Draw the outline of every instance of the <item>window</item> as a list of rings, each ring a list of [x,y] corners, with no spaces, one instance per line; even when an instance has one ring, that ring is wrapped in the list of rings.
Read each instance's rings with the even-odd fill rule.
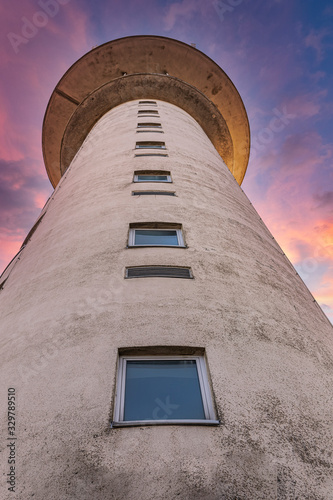
[[[155,129],[139,129],[141,130],[136,130],[136,133],[148,133],[152,134],[153,133],[158,133],[163,134],[165,133],[161,130]]]
[[[134,177],[133,182],[166,182],[170,183],[172,182],[170,172],[168,171],[137,171],[134,173]]]
[[[162,266],[134,266],[126,268],[125,277],[126,279],[135,278],[162,277],[193,279],[193,275],[191,269],[182,267]]]
[[[143,123],[138,123],[137,126],[139,128],[161,128],[161,123],[153,123],[147,122],[145,123],[141,122]]]
[[[165,142],[157,141],[137,141],[135,147],[137,149],[143,149],[141,148],[148,149],[166,149],[165,144]]]
[[[171,196],[175,196],[175,192],[167,191],[132,191],[132,195],[134,196],[149,195],[158,195]]]
[[[114,419],[113,425],[174,424],[218,424],[215,415],[208,378],[206,364],[203,355],[131,356],[124,355],[119,357],[118,375]]]
[[[138,110],[138,114],[140,115],[151,114],[158,115],[158,110]]]
[[[148,105],[156,105],[158,104],[154,101],[144,100],[143,101],[139,101],[140,106],[141,104]]]
[[[185,247],[181,226],[180,224],[156,223],[136,223],[130,225],[128,245],[130,247],[155,246]]]

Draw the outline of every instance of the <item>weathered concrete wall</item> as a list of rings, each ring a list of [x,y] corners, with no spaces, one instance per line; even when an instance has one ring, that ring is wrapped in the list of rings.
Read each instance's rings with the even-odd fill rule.
[[[332,380],[333,364],[332,327],[197,123],[183,111],[165,102],[157,102],[164,134],[136,133],[138,101],[121,105],[105,115],[92,130],[44,210],[46,214],[12,269],[0,295],[2,403],[6,401],[6,387],[16,387],[18,411],[17,448],[17,498],[54,499],[174,500],[205,500],[332,499]],[[110,429],[114,396],[118,348],[140,346],[189,346],[205,348],[218,416],[222,423],[219,427],[191,426],[152,426]],[[129,222],[157,221],[182,223],[187,248],[126,248]],[[150,264],[191,266],[195,280],[157,278],[124,280],[125,266]],[[176,190],[177,197],[131,196],[132,189],[146,189],[148,184],[132,184],[134,170],[151,169],[171,170],[173,184],[149,184],[151,188]],[[165,140],[169,157],[134,157],[136,140]],[[3,459],[2,471],[7,471],[6,429],[1,443]]]

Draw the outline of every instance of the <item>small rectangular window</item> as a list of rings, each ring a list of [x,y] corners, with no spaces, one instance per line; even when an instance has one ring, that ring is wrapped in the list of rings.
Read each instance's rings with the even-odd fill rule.
[[[172,196],[175,196],[175,192],[165,191],[132,191],[132,196],[151,195]]]
[[[166,149],[165,144],[165,142],[157,141],[138,141],[137,143],[136,141],[135,149]]]
[[[172,182],[170,172],[166,171],[136,171],[134,175],[133,183],[134,182],[166,182],[170,183]]]
[[[141,115],[147,115],[145,114],[150,115],[158,115],[158,110],[154,110],[148,109],[150,110],[138,110],[138,114]]]
[[[113,425],[193,424],[218,424],[215,415],[204,356],[193,356],[189,355],[171,356],[120,356],[119,362],[114,420]]]
[[[181,247],[185,247],[181,229],[163,228],[152,229],[148,228],[131,228],[129,234],[129,240],[128,247],[149,246],[162,246]]]
[[[190,268],[177,267],[165,266],[138,266],[126,268],[125,278],[129,279],[132,278],[139,278],[160,277],[189,279],[193,279],[193,275]]]
[[[138,123],[137,126],[139,128],[161,128],[161,123],[157,123],[147,122],[145,123],[141,122],[143,123]]]
[[[136,130],[136,133],[151,133],[149,134],[156,133],[163,134],[165,133],[161,130],[155,129],[139,129],[141,130]]]
[[[158,104],[154,101],[144,100],[143,101],[139,101],[139,104],[142,105],[142,104],[147,105],[156,105]]]

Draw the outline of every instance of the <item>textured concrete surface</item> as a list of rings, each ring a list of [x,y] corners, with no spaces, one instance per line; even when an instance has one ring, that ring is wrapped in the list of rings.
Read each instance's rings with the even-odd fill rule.
[[[3,277],[9,277],[0,293],[1,337],[1,402],[6,401],[6,387],[16,387],[18,412],[17,471],[17,493],[1,497],[40,500],[166,500],[269,500],[273,499],[332,500],[332,386],[333,360],[332,327],[198,124],[184,111],[166,102],[157,102],[169,157],[134,157],[136,140],[155,140],[163,134],[136,133],[138,100],[114,108],[100,119],[87,138],[43,211],[44,216],[17,260],[12,263]],[[220,427],[192,426],[152,426],[110,429],[113,409],[118,348],[179,346],[204,348]],[[182,223],[187,248],[127,248],[129,223],[151,221]],[[191,266],[194,280],[157,278],[124,280],[125,267],[145,264]],[[177,196],[130,196],[133,189],[157,188],[156,184],[133,184],[133,171],[143,169],[170,170],[174,184],[158,184],[158,189],[174,190]],[[6,427],[1,443],[2,471],[7,471]]]

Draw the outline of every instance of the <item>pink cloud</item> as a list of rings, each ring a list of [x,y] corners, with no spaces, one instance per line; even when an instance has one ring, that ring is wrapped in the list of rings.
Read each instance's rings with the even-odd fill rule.
[[[321,80],[326,77],[326,73],[323,71],[318,71],[314,73],[310,75],[310,76],[316,84],[317,83]]]
[[[302,95],[298,95],[290,99],[285,101],[285,105],[289,113],[291,113],[295,115],[297,119],[304,118],[310,118],[320,113],[324,100],[327,94],[327,91],[323,90],[316,93],[310,93]]]
[[[59,39],[66,38],[66,42],[72,50],[81,55],[92,48],[93,42],[89,35],[89,15],[83,10],[70,3],[63,7],[65,8],[63,15],[66,22],[59,23],[55,22],[48,25],[47,28],[50,34],[57,37]]]
[[[18,250],[24,238],[33,224],[51,191],[50,187],[45,175],[40,175],[36,174],[34,161],[26,158],[23,160],[16,162],[0,160],[0,264],[3,269],[8,263],[8,262]]]
[[[333,220],[332,216],[333,194],[327,183],[333,172],[329,174],[333,150],[333,145],[324,144],[320,135],[314,131],[278,136],[274,136],[271,143],[259,153],[253,163],[249,165],[245,187],[248,181],[251,187],[249,196],[275,238],[289,258],[295,265],[317,299],[333,309]],[[293,109],[296,113],[296,104]]]
[[[323,44],[323,39],[329,34],[325,28],[324,30],[316,32],[315,30],[311,30],[309,34],[305,37],[304,42],[306,47],[309,47],[314,49],[316,53],[317,61],[321,62],[324,56],[325,48],[326,48],[324,42]]]
[[[326,155],[330,154],[329,152],[330,148],[326,149],[322,144],[322,140],[318,133],[314,131],[307,131],[309,132],[290,135],[286,137],[280,151],[278,160],[281,167],[292,172],[296,168],[300,167],[302,171],[299,178],[294,179],[296,182],[305,185],[310,179],[306,178],[314,172],[316,168],[326,160]],[[284,177],[286,174],[280,174]]]
[[[86,50],[90,50],[94,43],[92,39],[88,36],[89,30],[88,28],[89,24],[89,18],[87,14],[81,10],[75,9],[69,9],[68,16],[73,29],[71,29],[70,33],[70,43],[72,48],[77,52],[81,52],[82,54],[82,49]]]
[[[44,206],[46,202],[48,191],[47,193],[43,192],[38,192],[34,197],[34,202],[35,206],[41,210]]]
[[[7,161],[16,161],[20,160],[24,158],[22,151],[20,151],[16,145],[15,135],[12,132],[10,126],[10,121],[6,112],[3,108],[0,113],[0,157]]]
[[[13,257],[19,250],[22,244],[22,238],[18,238],[15,240],[10,240],[5,236],[0,236],[0,246],[1,250],[0,259],[0,275],[9,263]]]
[[[88,14],[71,3],[59,7],[58,13],[43,26],[36,30],[36,34],[28,39],[28,43],[20,45],[16,53],[7,36],[0,48],[0,72],[6,76],[0,88],[0,266],[0,273],[17,251],[52,190],[46,174],[42,158],[41,141],[42,122],[48,100],[55,85],[64,72],[77,57],[73,50],[80,55],[90,48],[88,33],[89,29]],[[34,20],[35,13],[42,10],[38,3],[28,0],[23,2],[18,1],[15,6],[15,10],[8,8],[3,10],[3,15],[0,19],[0,25],[4,33],[14,33],[23,37],[22,26]]]
[[[173,29],[177,21],[186,19],[187,24],[190,20],[194,13],[202,12],[202,2],[199,0],[183,0],[180,2],[176,2],[171,4],[164,18],[164,27],[167,32]]]

